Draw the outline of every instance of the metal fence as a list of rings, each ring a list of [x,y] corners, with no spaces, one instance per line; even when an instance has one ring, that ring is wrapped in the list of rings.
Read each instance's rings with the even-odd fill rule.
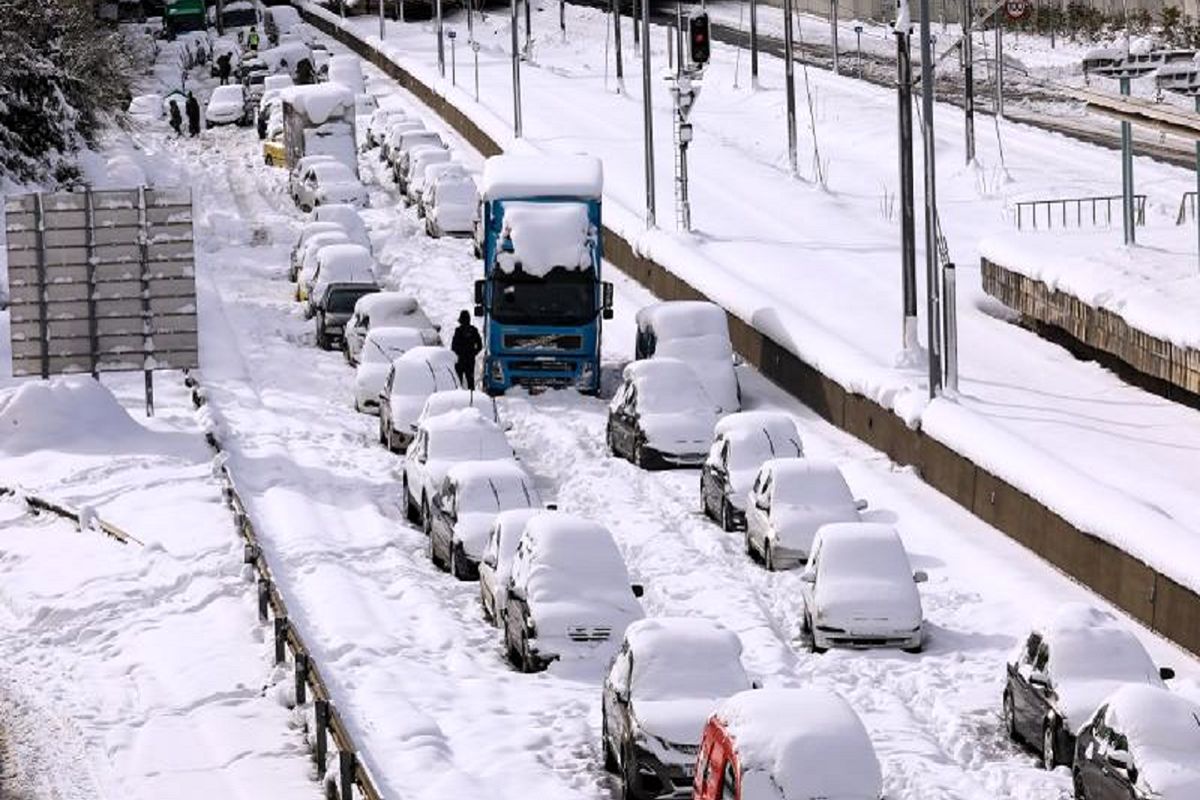
[[[188,189],[139,189],[19,195],[5,201],[10,297],[13,374],[19,376],[145,370],[148,413],[152,413],[152,370],[197,368],[198,356],[191,197]]]
[[[1042,227],[1052,229],[1058,221],[1059,227],[1070,227],[1073,222],[1076,227],[1083,227],[1086,223],[1095,226],[1113,224],[1113,204],[1117,203],[1118,217],[1123,196],[1119,195],[1023,201],[1015,203],[1017,228],[1022,230],[1027,223],[1035,229]],[[1134,194],[1135,224],[1144,226],[1146,195]]]

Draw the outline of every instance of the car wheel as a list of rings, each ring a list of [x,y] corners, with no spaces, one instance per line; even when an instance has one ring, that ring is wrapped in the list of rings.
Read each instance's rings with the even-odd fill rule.
[[[1088,800],[1088,794],[1083,780],[1081,771],[1077,768],[1073,770],[1073,787],[1075,800]]]
[[[418,509],[415,505],[407,484],[407,481],[405,480],[403,491],[405,500],[406,510],[406,517],[409,522],[415,525],[420,522]]]
[[[828,648],[817,645],[816,633],[810,616],[805,614],[805,628],[808,633],[810,648],[814,654],[822,654],[826,652]]]
[[[1016,742],[1020,742],[1015,716],[1015,710],[1012,696],[1010,691],[1006,689],[1003,694],[1002,707],[1002,715],[1005,728],[1010,740]]]
[[[643,442],[639,439],[635,441],[632,453],[632,460],[635,465],[642,469],[648,469],[648,460],[644,450]]]
[[[619,767],[618,762],[613,752],[607,733],[608,728],[607,723],[607,713],[602,710],[601,742],[604,759],[604,767],[607,772],[612,773],[616,773]]]
[[[610,455],[616,457],[620,457],[617,447],[614,434],[614,433],[610,424],[606,429],[606,443]]]
[[[745,552],[752,562],[757,560],[757,554],[754,546],[752,537],[748,527],[747,528],[744,533]]]
[[[469,580],[464,571],[460,558],[461,546],[456,546],[455,542],[451,540],[449,551],[449,571],[452,577],[461,581]]]
[[[427,537],[431,535],[431,518],[427,496],[423,496],[420,507],[420,518],[423,530]]]
[[[732,505],[727,498],[723,498],[721,504],[720,525],[724,532],[733,532],[736,527],[734,523]]]
[[[775,563],[773,551],[773,545],[769,537],[766,541],[764,546],[763,559],[764,568],[768,571],[776,571]]]
[[[1043,765],[1046,770],[1053,770],[1060,764],[1059,755],[1057,752],[1057,724],[1052,720],[1047,720],[1043,728],[1042,745]]]
[[[623,750],[620,766],[621,782],[621,800],[635,800],[636,796],[634,787],[636,782],[637,768],[637,760],[628,744]]]

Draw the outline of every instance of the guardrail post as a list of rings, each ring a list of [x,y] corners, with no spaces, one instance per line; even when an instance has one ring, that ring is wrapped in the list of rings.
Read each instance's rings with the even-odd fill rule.
[[[339,751],[340,783],[340,800],[353,800],[353,795],[354,775],[356,770],[357,762],[356,753],[348,751]]]
[[[269,617],[270,583],[267,578],[260,576],[257,583],[258,607],[258,614],[260,622],[266,623]]]
[[[274,618],[275,646],[275,663],[280,664],[284,663],[286,656],[286,651],[288,620],[286,616],[278,616]]]
[[[323,774],[326,768],[327,756],[327,730],[329,722],[329,701],[316,699],[314,705],[316,736],[314,758],[320,774]]]
[[[257,546],[251,543],[245,543],[243,551],[243,563],[253,565],[257,560],[259,553]],[[244,519],[238,519],[238,529],[241,530]]]
[[[307,702],[306,692],[306,688],[308,672],[308,656],[303,653],[296,653],[295,658],[295,685],[296,703],[299,707]]]

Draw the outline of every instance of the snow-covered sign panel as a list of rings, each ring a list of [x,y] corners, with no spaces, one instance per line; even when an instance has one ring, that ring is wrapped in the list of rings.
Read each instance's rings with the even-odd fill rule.
[[[55,374],[197,368],[198,356],[191,197],[189,189],[139,189],[8,196],[5,203],[11,309],[11,334],[14,375],[48,377]]]

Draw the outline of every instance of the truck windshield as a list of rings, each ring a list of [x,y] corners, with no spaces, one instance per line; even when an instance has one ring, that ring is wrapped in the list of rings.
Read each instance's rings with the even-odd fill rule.
[[[593,271],[571,270],[554,268],[544,277],[494,270],[491,316],[498,323],[540,325],[583,325],[595,319],[595,279]]]

